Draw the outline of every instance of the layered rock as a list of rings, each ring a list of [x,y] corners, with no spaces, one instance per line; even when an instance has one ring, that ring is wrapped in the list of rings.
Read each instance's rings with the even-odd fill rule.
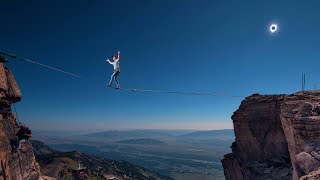
[[[19,152],[13,152],[11,144],[14,139],[16,139],[16,135],[18,128],[18,124],[16,118],[11,109],[12,104],[21,100],[21,93],[12,73],[0,62],[0,180],[16,180],[37,179],[41,178],[40,173],[40,169],[38,163],[36,162],[31,143],[27,142]]]
[[[260,95],[256,94],[248,97],[242,102],[239,108],[232,117],[236,139],[232,146],[232,153],[225,156],[222,161],[226,178],[227,180],[268,179],[310,179],[319,177],[318,169],[320,165],[320,91],[312,91],[308,92],[301,92],[290,95]]]
[[[227,179],[241,180],[252,179],[258,180],[259,179],[265,179],[269,178],[274,179],[291,179],[290,166],[290,161],[287,144],[280,120],[280,107],[287,95],[273,95],[269,96],[253,95],[246,98],[241,104],[238,110],[232,115],[236,140],[232,146],[233,153],[226,155],[223,161],[222,161],[225,173]]]
[[[288,147],[293,170],[293,179],[297,179],[302,176],[311,178],[315,176],[310,173],[319,169],[320,165],[320,91],[308,91],[310,92],[298,93],[287,97],[281,108],[281,120],[282,124],[288,144]]]

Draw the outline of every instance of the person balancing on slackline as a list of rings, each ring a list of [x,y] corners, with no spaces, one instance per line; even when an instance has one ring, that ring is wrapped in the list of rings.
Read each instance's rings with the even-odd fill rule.
[[[118,81],[118,78],[120,74],[120,68],[119,64],[120,58],[120,50],[118,50],[118,54],[117,56],[113,55],[112,57],[113,61],[112,63],[107,57],[107,60],[106,61],[110,63],[114,67],[114,71],[112,75],[111,76],[110,82],[107,84],[105,85],[111,87],[114,80],[116,84],[116,88],[114,89],[120,89],[120,85]]]

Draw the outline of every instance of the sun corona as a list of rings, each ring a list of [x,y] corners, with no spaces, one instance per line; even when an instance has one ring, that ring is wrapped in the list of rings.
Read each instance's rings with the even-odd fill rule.
[[[277,24],[271,24],[269,29],[271,33],[272,33],[276,32],[278,28]]]

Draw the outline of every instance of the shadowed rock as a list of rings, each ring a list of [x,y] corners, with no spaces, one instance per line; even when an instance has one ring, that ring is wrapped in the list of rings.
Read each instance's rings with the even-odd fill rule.
[[[226,179],[242,180],[243,179],[287,179],[312,178],[311,172],[315,172],[320,166],[320,91],[309,91],[305,92],[300,92],[290,95],[263,95],[255,94],[248,97],[242,102],[238,110],[232,115],[236,140],[232,147],[232,154],[227,154],[222,161],[225,172]],[[318,175],[313,176],[318,178]]]

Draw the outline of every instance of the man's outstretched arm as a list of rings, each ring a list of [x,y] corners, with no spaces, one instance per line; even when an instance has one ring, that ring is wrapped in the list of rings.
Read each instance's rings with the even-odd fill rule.
[[[118,50],[118,53],[117,60],[121,59],[120,58],[120,50]]]
[[[107,60],[106,61],[111,64],[113,64],[107,57]]]

